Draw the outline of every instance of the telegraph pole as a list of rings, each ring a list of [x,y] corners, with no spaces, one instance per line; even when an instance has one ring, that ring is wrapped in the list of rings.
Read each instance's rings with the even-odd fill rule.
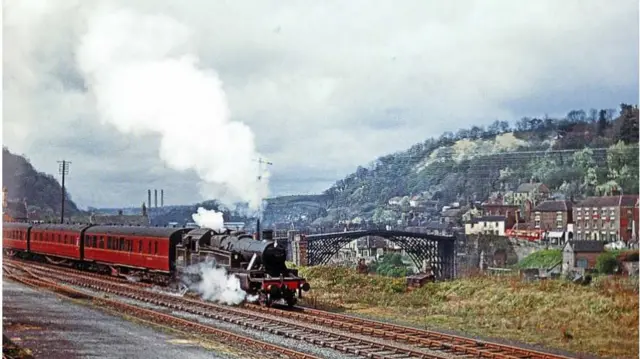
[[[270,165],[274,165],[273,164],[272,162],[265,161],[261,158],[260,158],[257,160],[258,164],[258,173],[257,180],[260,181],[261,181],[262,177],[262,164]]]
[[[62,176],[62,192],[61,213],[61,222],[63,225],[64,221],[64,217],[65,199],[66,195],[65,188],[65,176],[68,175],[69,171],[69,166],[71,163],[70,161],[62,160],[63,161],[58,161],[59,165],[59,172]]]

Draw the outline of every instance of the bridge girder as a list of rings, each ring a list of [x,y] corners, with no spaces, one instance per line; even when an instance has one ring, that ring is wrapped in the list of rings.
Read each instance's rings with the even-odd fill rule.
[[[436,276],[441,279],[448,279],[454,277],[454,260],[455,256],[454,249],[455,237],[400,231],[372,230],[364,230],[365,231],[342,232],[312,235],[306,236],[307,244],[307,260],[309,265],[319,265],[326,264],[340,249],[353,240],[368,236],[374,236],[387,239],[401,247],[416,265],[420,268],[424,259],[429,262]]]

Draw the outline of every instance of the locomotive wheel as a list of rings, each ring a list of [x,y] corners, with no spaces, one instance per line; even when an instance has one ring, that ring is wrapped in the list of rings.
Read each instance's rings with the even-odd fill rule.
[[[297,298],[293,297],[290,298],[286,300],[286,301],[289,308],[290,308],[294,307],[297,303]]]

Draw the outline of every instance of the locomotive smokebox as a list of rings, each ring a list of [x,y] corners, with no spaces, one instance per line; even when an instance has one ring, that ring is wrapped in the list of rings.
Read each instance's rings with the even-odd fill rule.
[[[274,235],[274,231],[271,229],[266,229],[262,231],[262,240],[271,241],[273,241]]]

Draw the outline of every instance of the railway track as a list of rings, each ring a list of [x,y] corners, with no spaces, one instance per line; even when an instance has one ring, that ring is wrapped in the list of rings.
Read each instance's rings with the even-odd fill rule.
[[[186,331],[215,336],[218,340],[223,339],[229,342],[251,347],[262,354],[271,353],[289,358],[300,359],[319,359],[318,357],[240,335],[234,333],[180,318],[175,316],[144,308],[124,303],[120,301],[105,298],[84,292],[82,292],[36,275],[31,270],[13,265],[11,270],[3,267],[4,274],[11,279],[29,286],[47,289],[71,298],[84,299],[116,309],[123,313],[159,324]],[[27,275],[19,275],[20,271]]]
[[[254,310],[269,313],[301,321],[338,328],[379,338],[387,339],[433,349],[446,349],[451,352],[456,353],[473,355],[474,358],[489,358],[502,359],[506,358],[551,359],[570,359],[569,357],[480,340],[409,327],[319,310],[302,307],[297,307],[295,311],[264,307],[258,305],[248,304]]]
[[[208,302],[149,291],[150,285],[142,283],[133,283],[121,278],[93,275],[87,276],[85,272],[67,268],[28,263],[42,271],[40,275],[47,275],[46,271],[52,269],[65,275],[58,275],[51,273],[58,280],[72,284],[106,292],[198,315],[301,340],[314,344],[339,350],[356,355],[377,358],[449,358],[453,357],[506,359],[510,358],[551,359],[568,359],[569,357],[452,335],[323,311],[298,307],[294,310],[285,310],[249,304],[241,308],[224,306]]]

